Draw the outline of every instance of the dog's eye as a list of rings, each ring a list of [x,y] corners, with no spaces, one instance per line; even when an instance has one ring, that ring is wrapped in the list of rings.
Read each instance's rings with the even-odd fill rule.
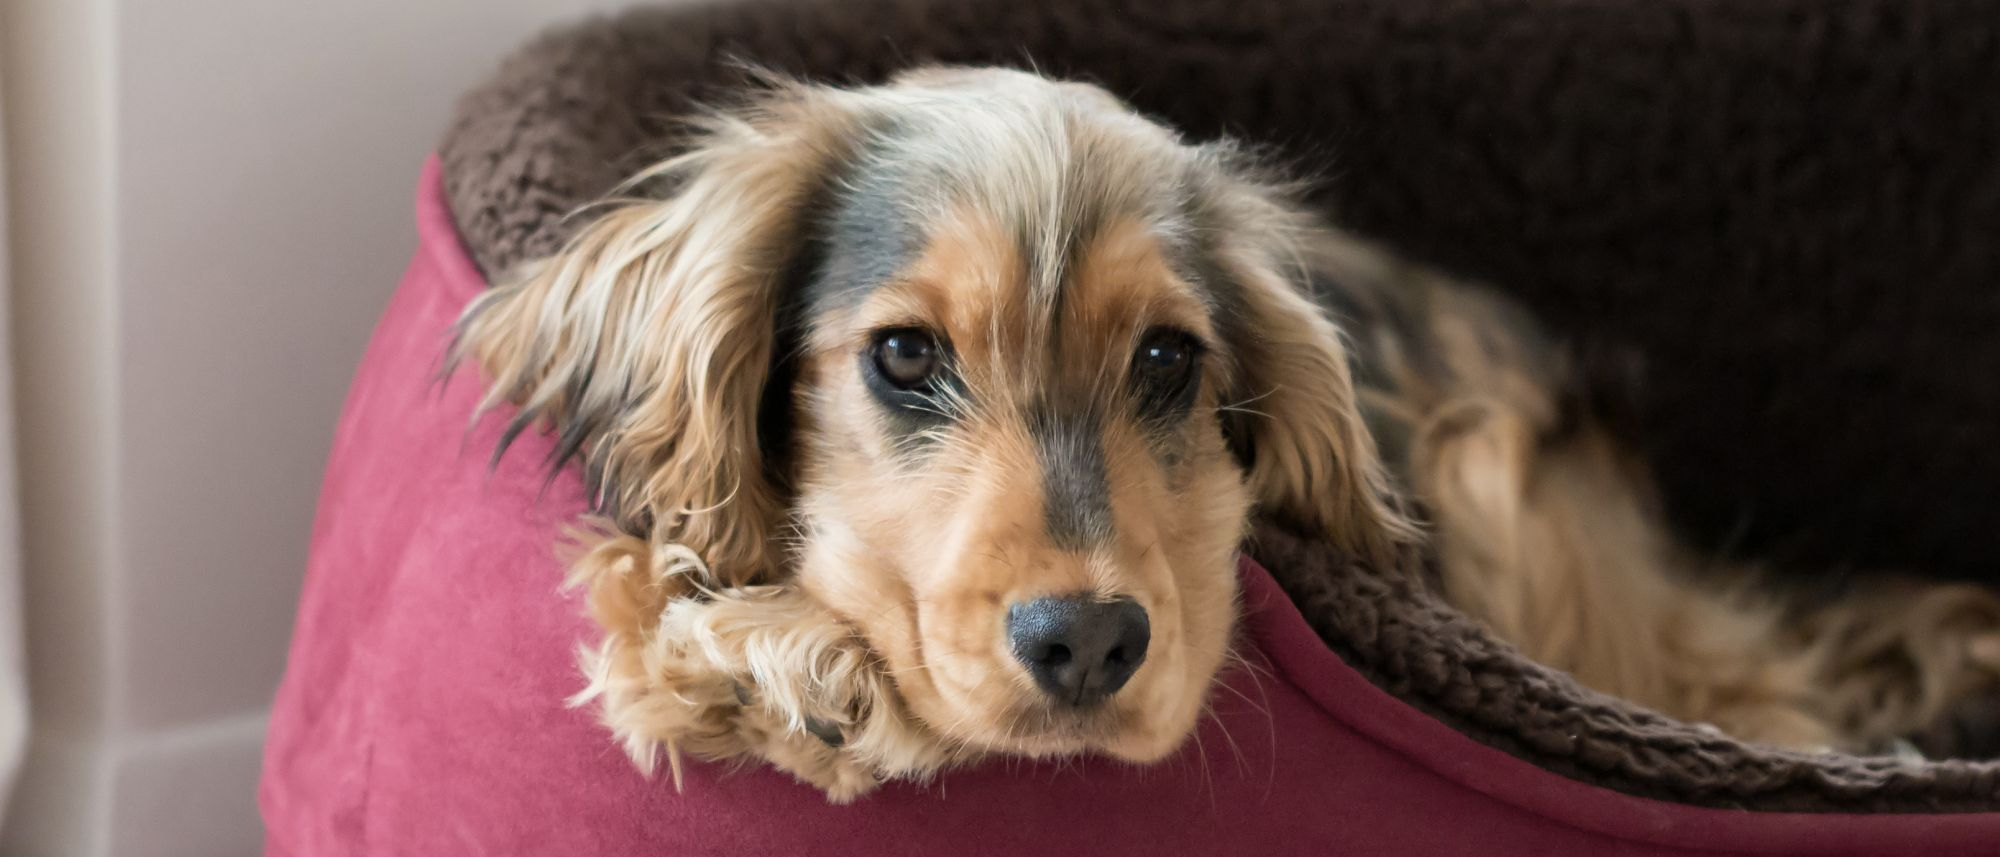
[[[927,386],[939,370],[942,360],[941,349],[935,337],[920,329],[907,328],[884,331],[876,335],[873,357],[877,369],[883,378],[893,386],[905,390],[913,390]]]
[[[1192,336],[1182,331],[1165,328],[1156,328],[1146,333],[1139,345],[1133,359],[1132,377],[1140,384],[1158,391],[1171,393],[1184,386],[1192,374],[1199,346]]]
[[[1145,333],[1133,355],[1130,376],[1140,415],[1148,421],[1168,423],[1187,413],[1192,404],[1197,385],[1193,381],[1202,351],[1202,343],[1186,331],[1170,328],[1155,328]]]

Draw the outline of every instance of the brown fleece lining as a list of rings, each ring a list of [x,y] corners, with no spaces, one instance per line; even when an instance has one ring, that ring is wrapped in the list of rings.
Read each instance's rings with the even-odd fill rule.
[[[1669,510],[1696,541],[1806,569],[1901,565],[2000,582],[2000,456],[1990,453],[2000,407],[2000,143],[2000,7],[1977,0],[1020,0],[753,0],[603,18],[537,39],[465,98],[440,149],[450,206],[473,258],[489,273],[555,249],[576,221],[562,218],[665,150],[677,116],[740,83],[732,58],[818,79],[868,83],[920,61],[1020,65],[1097,81],[1196,138],[1224,132],[1275,146],[1324,183],[1344,225],[1501,287],[1571,336],[1591,371],[1619,381],[1635,438],[1662,474]],[[1666,801],[1778,811],[1964,811],[2000,809],[2000,765],[1806,756],[1747,746],[1580,688],[1568,677],[1530,662],[1430,595],[1337,558],[1327,546],[1264,526],[1253,549],[1332,648],[1382,687],[1480,741],[1567,776]]]
[[[1746,744],[1579,686],[1568,674],[1531,662],[1472,620],[1413,583],[1350,561],[1329,546],[1267,523],[1259,527],[1250,550],[1270,571],[1313,628],[1341,658],[1380,687],[1473,738],[1562,775],[1636,795],[1682,803],[1770,811],[1823,812],[1960,812],[2000,810],[2000,763],[1949,761],[1916,764],[1884,758],[1802,754]]]

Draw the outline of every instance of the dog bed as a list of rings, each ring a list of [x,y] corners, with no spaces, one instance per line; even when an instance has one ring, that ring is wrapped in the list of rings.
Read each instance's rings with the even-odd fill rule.
[[[539,471],[550,441],[526,438],[493,469],[485,463],[505,417],[467,427],[478,379],[434,377],[452,318],[496,270],[552,249],[574,223],[561,217],[661,151],[677,114],[738,78],[732,58],[823,79],[869,81],[919,61],[1016,64],[1096,80],[1198,137],[1224,131],[1280,147],[1323,177],[1344,224],[1512,291],[1634,393],[1621,406],[1663,478],[1667,505],[1694,538],[1808,569],[1905,564],[1977,578],[2000,556],[2000,458],[1985,453],[2000,418],[2000,164],[2000,14],[1976,0],[1552,0],[1128,0],[769,0],[629,13],[544,36],[469,96],[418,185],[418,252],[359,369],[329,463],[290,663],[273,715],[260,794],[271,854],[977,854],[1050,853],[1927,854],[2000,852],[2000,764],[1792,754],[1742,744],[1590,692],[1520,656],[1420,589],[1342,558],[1309,535],[1260,526],[1243,563],[1249,669],[1232,673],[1196,743],[1162,766],[998,761],[837,807],[773,770],[693,766],[683,793],[637,774],[588,714],[562,703],[580,685],[571,652],[592,630],[564,596],[552,544],[585,504],[578,476]]]

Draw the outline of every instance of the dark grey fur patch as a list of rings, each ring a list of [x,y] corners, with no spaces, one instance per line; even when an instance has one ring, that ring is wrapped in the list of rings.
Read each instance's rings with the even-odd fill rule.
[[[901,178],[877,164],[871,167],[856,167],[843,186],[834,192],[817,239],[824,246],[817,270],[807,279],[802,298],[814,318],[823,317],[832,310],[853,307],[911,263],[920,249],[922,227],[909,220],[910,206],[905,202]]]
[[[1062,550],[1081,550],[1103,543],[1113,534],[1107,467],[1101,436],[1101,419],[1095,410],[1087,408],[1059,415],[1040,407],[1029,414],[1028,427],[1035,444],[1042,471],[1045,528],[1052,542]]]
[[[1255,333],[1251,324],[1249,304],[1242,285],[1221,259],[1219,244],[1228,226],[1205,195],[1208,191],[1197,184],[1185,190],[1180,212],[1187,225],[1186,234],[1163,245],[1167,264],[1196,290],[1226,348],[1235,348]]]
[[[1252,323],[1250,306],[1243,285],[1221,260],[1218,245],[1227,226],[1205,195],[1206,189],[1197,185],[1189,189],[1182,211],[1189,227],[1186,239],[1170,243],[1166,248],[1168,265],[1193,286],[1207,308],[1221,347],[1238,360],[1245,345],[1258,334]],[[1254,461],[1253,434],[1245,415],[1225,411],[1221,417],[1223,434],[1233,455],[1241,466],[1247,467]],[[1218,392],[1223,404],[1231,404],[1230,398],[1242,396],[1243,390],[1223,390]]]

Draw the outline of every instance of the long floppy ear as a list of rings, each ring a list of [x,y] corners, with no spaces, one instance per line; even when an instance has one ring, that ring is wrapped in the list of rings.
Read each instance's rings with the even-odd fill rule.
[[[857,111],[843,106],[839,91],[776,82],[752,107],[709,119],[692,149],[645,172],[626,187],[668,185],[667,198],[619,202],[583,229],[559,254],[529,266],[470,305],[461,319],[452,359],[474,359],[492,379],[485,406],[509,401],[521,408],[501,447],[529,425],[548,425],[559,437],[552,466],[579,455],[587,465],[600,511],[621,533],[702,561],[715,583],[738,584],[769,576],[782,566],[779,534],[787,513],[783,489],[770,478],[759,442],[759,410],[773,358],[783,282],[802,242],[803,211],[859,135]]]
[[[1261,512],[1322,534],[1355,555],[1385,567],[1403,567],[1420,537],[1418,527],[1405,515],[1362,417],[1342,332],[1312,297],[1312,275],[1326,237],[1314,219],[1289,202],[1289,188],[1259,179],[1234,151],[1219,147],[1208,150],[1219,181],[1212,184],[1199,213],[1210,251],[1239,296],[1224,311],[1224,335],[1234,356],[1225,414],[1232,445],[1244,463]]]

